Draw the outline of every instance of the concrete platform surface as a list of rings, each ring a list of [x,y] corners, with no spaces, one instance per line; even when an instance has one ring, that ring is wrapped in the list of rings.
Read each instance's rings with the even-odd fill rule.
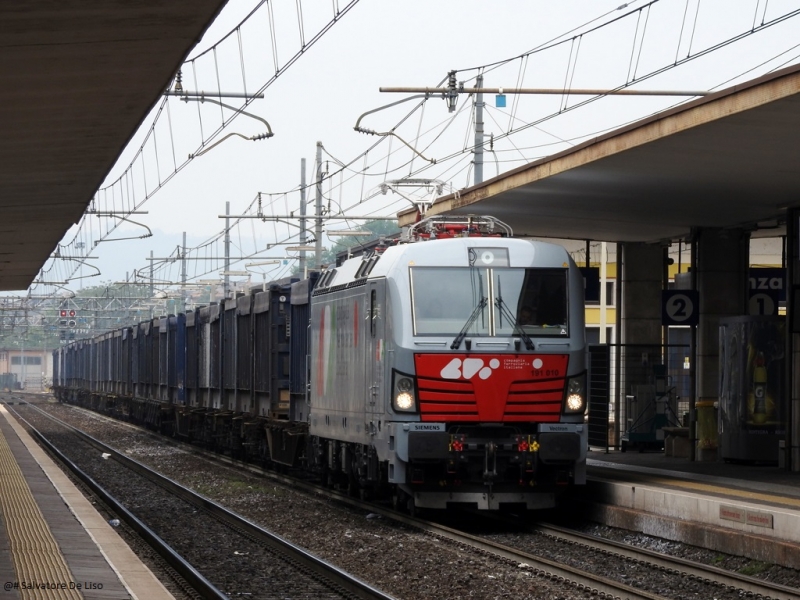
[[[657,452],[591,451],[587,462],[589,481],[584,491],[577,494],[594,520],[669,539],[745,556],[794,568],[800,568],[800,474],[792,473],[771,465],[739,464],[720,462],[691,462],[686,459],[665,456]]]
[[[44,451],[35,442],[4,406],[0,404],[0,433],[10,449],[11,459],[17,464],[6,464],[8,469],[21,473],[19,489],[21,495],[31,497],[35,504],[31,510],[23,513],[15,507],[16,502],[6,502],[0,510],[0,570],[5,582],[4,598],[64,598],[67,591],[89,600],[101,599],[174,600],[172,595],[134,553],[127,544]],[[17,541],[17,532],[30,529],[35,524],[48,534],[36,535],[33,543],[42,536],[56,541],[55,557],[60,554],[68,570],[52,570],[50,559],[37,561],[35,572],[25,565],[16,550],[32,540]],[[9,527],[13,518],[20,527]]]

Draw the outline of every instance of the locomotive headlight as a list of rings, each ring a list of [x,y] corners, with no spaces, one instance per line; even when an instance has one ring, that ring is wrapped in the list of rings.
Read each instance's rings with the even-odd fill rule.
[[[582,411],[584,404],[584,400],[583,396],[577,393],[572,393],[568,395],[566,404],[568,412],[577,412]]]
[[[413,409],[414,405],[414,398],[410,393],[406,392],[401,392],[395,396],[394,402],[395,408],[399,410],[406,411]]]
[[[414,390],[415,386],[413,378],[396,372],[393,375],[393,390],[392,403],[394,411],[403,412],[416,412],[416,402]]]
[[[568,379],[567,384],[564,412],[568,414],[584,413],[586,406],[586,373]]]

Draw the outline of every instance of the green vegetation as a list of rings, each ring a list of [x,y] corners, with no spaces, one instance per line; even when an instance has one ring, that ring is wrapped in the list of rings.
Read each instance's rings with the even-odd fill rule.
[[[152,309],[150,286],[141,284],[115,284],[107,282],[58,297],[38,300],[29,298],[8,298],[3,300],[0,334],[0,346],[9,349],[47,350],[59,346],[63,340],[78,339],[150,318]],[[161,314],[162,310],[159,306],[157,313]],[[171,308],[167,300],[167,310]]]
[[[209,484],[201,482],[191,486],[196,492],[210,498],[230,498],[252,493],[265,494],[270,494],[274,496],[278,496],[287,494],[285,490],[269,484],[269,482],[260,482],[237,480],[226,480],[222,479]]]
[[[50,350],[65,342],[92,336],[166,314],[177,314],[184,311],[183,299],[174,297],[153,298],[163,291],[146,283],[113,283],[109,281],[58,296],[39,299],[25,298],[4,298],[0,302],[0,347],[7,349]],[[395,221],[375,220],[360,225],[357,229],[370,231],[371,235],[360,237],[342,237],[322,253],[322,265],[335,264],[337,254],[379,238],[396,235],[400,231]],[[193,305],[200,306],[209,303],[216,291],[212,285],[204,289],[194,288],[191,294]],[[299,267],[291,274],[297,277]]]
[[[322,265],[330,265],[335,264],[337,255],[348,250],[349,248],[362,245],[381,237],[392,236],[401,232],[395,221],[390,221],[380,220],[378,221],[370,221],[358,226],[358,230],[370,231],[372,235],[360,237],[344,237],[339,239],[329,248],[324,248],[322,254],[321,259]],[[291,274],[296,276],[299,272],[299,267],[296,266]]]
[[[751,576],[755,576],[765,572],[772,566],[768,563],[753,560],[746,565],[740,568],[738,572],[745,575]]]

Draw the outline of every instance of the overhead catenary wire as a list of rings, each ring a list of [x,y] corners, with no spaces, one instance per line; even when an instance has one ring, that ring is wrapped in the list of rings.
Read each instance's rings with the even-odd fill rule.
[[[143,157],[145,146],[154,138],[153,131],[158,123],[167,98],[164,97],[145,138],[128,167],[120,178],[113,182],[109,187],[120,185],[125,173],[134,169],[138,163],[143,176],[143,198],[133,202],[133,209],[137,208],[147,201],[191,161],[186,161],[174,168],[170,174],[162,179],[158,172],[159,183],[152,187],[148,187],[147,176],[147,169]],[[357,4],[358,0],[352,0],[343,7],[334,6],[335,12],[330,20],[322,26],[310,40],[284,64],[276,67],[276,72],[253,96],[258,96],[295,62],[298,58],[339,20]],[[228,118],[223,117],[220,126],[212,133],[206,136],[204,129],[200,108],[198,106],[198,123],[201,133],[201,143],[197,151],[191,154],[197,154],[206,144],[212,140],[252,101],[252,97],[245,100],[241,108]],[[216,61],[216,54],[218,46],[228,39],[238,28],[234,28],[219,41],[210,48],[187,61],[192,65],[196,89],[197,87],[197,60],[211,53],[219,90],[219,70]],[[272,3],[261,2],[258,6],[253,9],[238,27],[257,13],[259,8],[266,3],[270,11]],[[108,234],[117,227],[113,226],[107,232],[101,232],[101,237]],[[157,167],[161,168],[158,162]]]
[[[595,135],[602,132],[614,128],[611,127],[604,130],[588,133],[574,139],[580,139],[591,135]],[[326,148],[326,152],[333,161],[340,165],[345,163],[337,158],[331,155],[329,151]],[[364,181],[365,173],[366,169],[362,168],[358,173],[362,176],[362,182]],[[361,155],[364,159],[365,163],[368,162],[366,152]],[[469,164],[462,166],[462,171],[469,168]],[[778,56],[785,54],[789,52],[789,50],[783,52]],[[342,185],[341,180],[338,186],[341,190]],[[766,61],[760,64],[763,65],[770,61]],[[342,174],[340,174],[340,181],[342,177]],[[752,68],[756,68],[761,65],[756,65],[758,66]],[[773,58],[769,60],[774,60],[774,56]],[[563,141],[569,141],[568,139]]]
[[[697,59],[719,49],[729,45],[743,38],[775,25],[800,14],[800,10],[794,10],[766,23],[752,32],[748,31],[730,38],[678,61],[677,65],[670,65],[659,68],[637,79],[636,84],[656,76],[670,69]],[[595,96],[587,99],[572,106],[566,108],[560,112],[555,112],[530,122],[513,130],[497,135],[495,140],[503,139],[557,117],[597,101],[606,96]],[[445,162],[464,152],[458,151],[436,159],[440,162]],[[417,175],[429,169],[424,166],[413,173]],[[622,89],[625,85],[612,89]]]
[[[580,25],[558,35],[521,54],[505,59],[482,65],[459,69],[455,72],[459,73],[477,70],[482,70],[485,72],[490,72],[498,67],[514,61],[540,52],[551,48],[564,42],[563,38],[571,34],[574,34],[584,28],[606,17],[637,3],[640,0],[632,0],[613,9]],[[628,13],[624,14],[581,33],[586,34],[625,18],[640,9],[636,9]],[[647,4],[655,4],[661,0],[652,0]]]
[[[520,64],[517,73],[516,87],[521,87],[527,71],[529,59],[529,55],[524,57],[520,60]],[[512,126],[512,122],[516,114],[522,95],[514,95],[513,97],[511,110],[509,116],[509,121],[508,130],[510,130]]]
[[[337,164],[342,168],[333,169],[331,173],[327,176],[329,178],[326,184],[333,190],[338,187],[339,196],[342,197],[344,186],[355,177],[358,177],[361,183],[362,193],[358,195],[357,202],[363,202],[364,195],[363,191],[364,187],[364,182],[367,181],[367,177],[386,177],[392,172],[397,172],[396,160],[392,160],[390,164],[382,154],[379,158],[375,152],[375,159],[370,161],[369,152],[359,154],[363,159],[364,166],[358,170],[353,170],[349,176],[344,171],[346,170],[340,165],[345,161],[338,161]],[[412,156],[411,160],[403,162],[409,176],[412,176],[417,173],[428,172],[432,169],[437,172],[446,173],[450,176],[454,169],[447,165],[442,164],[435,168],[424,165],[415,169]],[[509,128],[510,130],[506,137],[510,138],[514,135],[528,128],[532,127],[541,129],[538,125],[545,121],[518,121],[516,115],[510,120],[515,124]],[[440,161],[452,160],[456,161],[456,165],[460,165],[464,155],[472,150],[469,145],[465,145],[460,152],[451,154],[443,159],[439,158]],[[514,148],[507,150],[499,147],[496,151],[502,153],[514,152],[515,153],[520,153],[520,149],[525,147],[515,145],[509,138],[508,142]],[[369,172],[366,166],[377,162],[381,164],[381,172]],[[588,133],[580,136],[565,138],[565,142],[574,139],[583,139],[592,135]],[[428,143],[424,134],[417,136],[415,143]],[[697,12],[695,12],[692,30],[693,37],[698,23]],[[394,148],[389,144],[390,155],[395,157],[400,149]],[[425,128],[418,123],[416,128],[419,131]],[[516,123],[524,123],[526,127],[516,127]],[[530,146],[532,148],[548,146],[545,144]],[[457,115],[453,115],[449,122],[455,122]],[[642,47],[640,43],[637,54],[641,55]],[[494,138],[499,141],[503,139],[501,134]],[[129,183],[126,175],[125,183],[126,189]],[[436,141],[431,141],[427,146],[432,146]],[[694,58],[701,55],[699,53],[691,56]],[[766,5],[763,13],[766,19]],[[605,131],[613,129],[613,126],[603,130]],[[756,28],[755,32],[761,31],[761,28]],[[686,64],[683,58],[680,64]],[[644,81],[643,77],[635,81]],[[125,204],[126,208],[128,202],[126,196]],[[372,148],[377,147],[377,143],[370,147]],[[334,179],[335,174],[338,174],[338,178]],[[143,182],[146,188],[146,178]],[[352,161],[346,164],[353,165]],[[136,196],[131,193],[130,197]],[[574,107],[567,107],[571,110]],[[632,119],[631,122],[639,119]],[[112,199],[117,197],[112,195]],[[680,102],[674,105],[680,105]],[[420,118],[420,123],[422,122],[422,118]],[[636,68],[634,67],[634,75]],[[526,160],[530,160],[529,156]],[[384,145],[383,149],[387,148]],[[348,167],[348,172],[351,171]]]
[[[728,44],[732,43],[743,36],[740,35],[733,39],[730,39],[689,57],[689,61],[714,50],[719,47],[723,47]],[[529,122],[526,127],[523,127],[506,132],[505,136],[501,135],[496,138],[498,140],[523,130],[532,126],[536,126],[548,119],[540,119],[540,120]],[[643,76],[637,78],[637,82],[645,80],[647,78],[657,75],[666,70],[663,68],[655,72],[649,73],[647,77]],[[792,13],[790,13],[774,20],[771,24],[775,24],[787,18],[791,18]],[[431,169],[425,165],[422,168],[412,171],[411,175],[417,174]],[[437,160],[446,161],[452,158],[459,153],[453,153]],[[687,58],[680,61],[683,63],[687,62]],[[473,148],[468,148],[464,151],[471,151]],[[584,102],[580,105],[588,104],[588,102]]]

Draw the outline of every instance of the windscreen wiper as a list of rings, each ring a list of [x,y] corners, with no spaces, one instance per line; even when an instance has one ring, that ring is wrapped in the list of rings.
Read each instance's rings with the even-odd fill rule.
[[[512,323],[514,328],[513,331],[519,333],[519,334],[523,341],[527,350],[534,350],[534,345],[531,339],[518,323],[511,313],[507,305],[502,298],[502,296],[498,294],[495,304],[503,315]]]
[[[486,297],[482,296],[479,302],[476,306],[463,327],[450,346],[454,350],[459,348],[469,329],[477,318],[478,316],[488,304],[488,300]]]

